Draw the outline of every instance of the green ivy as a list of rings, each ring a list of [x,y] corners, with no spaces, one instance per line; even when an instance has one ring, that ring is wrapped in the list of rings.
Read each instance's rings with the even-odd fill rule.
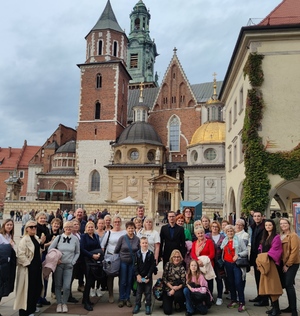
[[[262,68],[262,61],[265,56],[254,53],[250,54],[244,68],[244,77],[248,75],[252,89],[248,90],[245,115],[242,136],[243,149],[244,153],[245,175],[245,179],[243,184],[244,192],[242,203],[243,211],[248,212],[251,210],[265,211],[269,203],[269,192],[271,187],[268,174],[279,174],[283,179],[290,180],[297,178],[300,173],[300,144],[291,151],[271,153],[266,150],[263,144],[262,139],[259,135],[258,131],[263,115],[263,111],[264,105],[262,93],[260,88],[264,80],[264,76]]]

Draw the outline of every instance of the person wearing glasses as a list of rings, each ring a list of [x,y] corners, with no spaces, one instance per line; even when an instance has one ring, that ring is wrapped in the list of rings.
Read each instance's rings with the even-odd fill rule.
[[[105,254],[114,254],[115,248],[120,237],[126,234],[126,230],[121,230],[122,224],[122,220],[120,215],[117,215],[113,217],[112,222],[113,228],[107,232],[105,234],[103,238],[101,243],[101,247]],[[114,277],[110,276],[107,276],[107,286],[109,294],[109,303],[113,303],[114,301],[113,291]]]
[[[246,246],[247,247],[248,247],[250,239],[249,235],[245,230],[245,223],[244,219],[238,219],[236,220],[235,229],[235,235],[243,240]]]
[[[69,298],[70,294],[70,289],[72,278],[73,271],[73,267],[77,261],[79,257],[80,251],[80,246],[78,238],[72,234],[73,222],[68,221],[63,224],[64,233],[62,235],[56,236],[49,248],[49,250],[56,248],[63,254],[58,264],[54,273],[55,287],[55,293],[57,302],[57,306],[56,313],[64,313],[68,312],[67,302]],[[63,288],[63,295],[60,293]]]
[[[40,239],[36,236],[37,222],[32,220],[30,220],[25,224],[24,235],[19,244],[17,250],[18,255],[17,262],[16,294],[14,305],[14,310],[19,310],[19,316],[33,316],[36,310],[36,303],[41,293],[43,285],[42,280],[42,265],[41,260],[42,244],[46,241],[46,236],[42,235]]]
[[[186,271],[183,264],[183,258],[180,251],[178,249],[174,249],[171,254],[169,260],[166,264],[163,273],[162,277],[164,285],[163,298],[163,310],[166,315],[171,315],[173,311],[173,302],[175,303],[175,307],[176,311],[181,311],[185,309],[184,304],[185,298],[183,292],[186,282]]]
[[[225,235],[221,234],[221,227],[220,223],[216,220],[213,220],[210,227],[211,227],[211,233],[206,234],[206,238],[212,240],[214,244],[215,248],[214,269],[216,276],[215,281],[216,279],[217,289],[217,296],[216,305],[220,306],[221,305],[223,304],[222,296],[223,292],[223,280],[226,277],[224,267],[224,263],[222,259],[222,252],[221,245],[225,237]]]

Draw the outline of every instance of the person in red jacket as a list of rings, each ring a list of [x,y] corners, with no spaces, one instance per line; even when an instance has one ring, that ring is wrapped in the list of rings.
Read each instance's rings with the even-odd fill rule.
[[[190,256],[191,254],[191,258],[197,260],[198,263],[200,267],[204,265],[203,264],[198,258],[200,256],[208,256],[210,259],[213,268],[214,266],[215,249],[213,241],[211,239],[207,239],[205,235],[205,231],[203,227],[198,227],[194,232],[197,238],[198,239],[193,242]],[[212,280],[208,280],[208,287],[211,293],[213,292],[213,278]]]

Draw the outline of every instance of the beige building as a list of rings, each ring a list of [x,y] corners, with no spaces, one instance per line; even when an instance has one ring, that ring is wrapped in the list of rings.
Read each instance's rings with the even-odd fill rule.
[[[300,29],[299,25],[300,11],[299,2],[294,0],[285,0],[276,8],[257,26],[242,27],[224,81],[220,94],[221,101],[225,103],[226,123],[226,207],[228,212],[236,211],[238,216],[242,209],[250,210],[257,209],[269,211],[270,204],[273,197],[277,202],[281,211],[291,213],[293,201],[299,201],[300,183],[299,149],[300,137],[299,83],[300,63]]]

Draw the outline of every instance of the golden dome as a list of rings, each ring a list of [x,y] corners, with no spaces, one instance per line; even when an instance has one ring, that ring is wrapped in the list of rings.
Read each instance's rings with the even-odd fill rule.
[[[215,122],[207,122],[200,126],[195,132],[193,136],[191,141],[190,146],[193,145],[207,143],[224,143],[225,141],[225,122],[219,122],[213,121]]]

